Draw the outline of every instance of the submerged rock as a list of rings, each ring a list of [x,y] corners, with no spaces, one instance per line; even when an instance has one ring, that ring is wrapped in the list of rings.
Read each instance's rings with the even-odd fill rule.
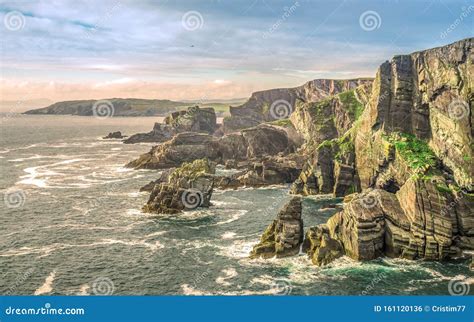
[[[160,181],[154,185],[147,203],[143,208],[143,212],[171,214],[178,213],[184,210],[192,210],[201,207],[209,207],[214,185],[215,164],[206,159],[198,160],[191,163],[185,163],[180,167],[166,174],[165,177],[160,178]]]
[[[253,249],[250,255],[251,258],[256,258],[261,257],[265,258],[278,257],[283,257],[295,255],[299,253],[300,247],[303,241],[303,222],[301,217],[302,207],[302,202],[301,197],[293,197],[280,211],[273,223],[267,227],[263,234],[259,243]]]

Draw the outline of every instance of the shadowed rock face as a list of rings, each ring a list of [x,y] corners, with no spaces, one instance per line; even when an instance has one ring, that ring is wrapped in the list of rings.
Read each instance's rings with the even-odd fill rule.
[[[301,86],[293,88],[274,89],[263,91],[253,93],[249,100],[241,106],[230,107],[230,112],[231,116],[224,119],[224,130],[226,134],[237,130],[255,126],[261,123],[289,117],[292,112],[295,111],[297,101],[308,102],[318,102],[333,95],[352,89],[363,84],[370,84],[372,80],[368,79],[338,80],[318,79],[309,82]]]
[[[303,222],[301,218],[302,204],[301,197],[293,197],[280,211],[275,221],[267,227],[261,238],[260,243],[255,246],[252,251],[250,257],[255,258],[261,257],[265,258],[278,257],[284,257],[298,254],[301,245],[303,241]]]
[[[129,144],[144,142],[164,142],[171,139],[175,134],[186,132],[192,132],[213,134],[217,128],[216,115],[213,108],[200,108],[197,106],[193,106],[184,111],[174,112],[167,116],[164,124],[159,123],[155,123],[153,130],[147,133],[140,133],[133,135],[124,141],[124,143]]]

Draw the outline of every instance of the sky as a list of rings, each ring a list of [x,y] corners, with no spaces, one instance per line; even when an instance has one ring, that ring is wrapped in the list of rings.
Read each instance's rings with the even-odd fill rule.
[[[0,0],[0,34],[1,48],[0,101],[17,101],[91,99],[126,97],[183,100],[201,100],[246,98],[254,91],[280,87],[294,87],[313,79],[324,78],[342,79],[374,76],[379,65],[393,56],[443,45],[474,35],[474,1],[448,1],[388,0],[366,1],[337,0],[325,1],[287,0],[216,0],[200,1],[142,0],[8,1]]]

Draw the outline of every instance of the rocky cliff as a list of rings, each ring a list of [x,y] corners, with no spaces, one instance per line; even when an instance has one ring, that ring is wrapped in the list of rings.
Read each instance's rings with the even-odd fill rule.
[[[381,65],[371,88],[364,91],[357,87],[353,93],[357,113],[344,113],[334,107],[336,102],[342,106],[348,104],[336,96],[349,95],[347,91],[315,104],[301,103],[290,119],[306,140],[303,151],[307,156],[307,162],[293,188],[294,193],[310,194],[317,193],[332,193],[338,196],[346,196],[343,210],[331,217],[326,223],[308,229],[303,246],[315,265],[324,265],[344,254],[358,260],[369,260],[381,256],[400,257],[410,259],[445,260],[462,255],[463,250],[474,250],[473,125],[473,45],[474,39],[470,38],[442,47],[395,57]]]
[[[129,144],[145,142],[164,142],[171,139],[176,134],[184,132],[192,132],[212,134],[216,131],[217,127],[215,110],[212,108],[200,108],[197,106],[192,106],[184,110],[171,113],[165,119],[165,123],[155,123],[153,130],[147,133],[137,133],[124,140],[124,143]]]
[[[323,100],[329,97],[355,88],[360,85],[372,83],[371,79],[331,80],[327,79],[316,79],[298,87],[266,90],[253,93],[247,102],[240,106],[230,107],[230,112],[231,116],[224,119],[224,130],[226,134],[237,130],[254,126],[264,122],[287,118],[295,111],[297,102],[304,103],[315,103]]]

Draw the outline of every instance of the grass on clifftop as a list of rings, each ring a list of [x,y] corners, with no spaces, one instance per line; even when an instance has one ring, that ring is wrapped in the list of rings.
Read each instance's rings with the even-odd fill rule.
[[[421,140],[410,134],[402,133],[392,133],[389,135],[384,135],[384,139],[388,141],[389,143],[394,145],[396,150],[399,154],[407,163],[410,168],[418,172],[433,168],[437,166],[437,157],[425,141]]]

